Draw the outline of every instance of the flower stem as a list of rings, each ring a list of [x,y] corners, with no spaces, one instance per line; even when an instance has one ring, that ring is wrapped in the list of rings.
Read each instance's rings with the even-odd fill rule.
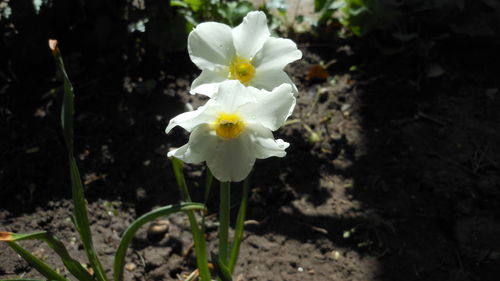
[[[247,177],[243,184],[243,189],[242,194],[241,201],[236,221],[235,230],[231,252],[230,258],[229,262],[228,267],[231,273],[233,273],[235,268],[236,263],[238,258],[240,246],[243,237],[244,227],[244,223],[246,215],[247,206],[249,189],[250,183],[249,177]]]
[[[221,182],[220,187],[219,225],[219,261],[223,264],[227,266],[228,262],[228,233],[229,227],[230,193],[230,182]]]
[[[197,265],[200,273],[200,277],[201,281],[211,281],[210,272],[208,268],[208,262],[206,252],[206,247],[204,227],[199,228],[198,223],[196,219],[194,211],[187,211],[187,213],[190,224],[194,242],[196,257]],[[192,202],[185,180],[184,175],[182,170],[183,166],[181,161],[173,156],[172,163],[174,173],[177,183],[184,201],[189,203]]]

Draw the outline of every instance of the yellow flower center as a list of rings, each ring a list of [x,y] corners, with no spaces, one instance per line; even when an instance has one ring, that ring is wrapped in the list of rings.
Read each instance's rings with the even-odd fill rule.
[[[220,138],[227,139],[232,139],[238,137],[245,127],[244,123],[237,114],[220,113],[217,118],[213,125],[216,133]]]
[[[230,64],[229,69],[229,79],[233,79],[238,80],[243,84],[248,84],[253,78],[255,74],[255,69],[254,67],[249,60],[243,59],[238,57]]]

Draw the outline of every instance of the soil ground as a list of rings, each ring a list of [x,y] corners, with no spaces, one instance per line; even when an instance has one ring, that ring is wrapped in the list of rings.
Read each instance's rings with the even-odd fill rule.
[[[296,109],[288,124],[275,134],[291,143],[286,157],[257,161],[253,174],[245,237],[236,271],[239,280],[279,281],[338,280],[496,280],[500,274],[500,109],[500,97],[494,46],[478,41],[446,39],[432,49],[432,54],[420,55],[418,46],[402,46],[390,55],[381,55],[378,47],[355,39],[325,43],[298,41],[305,58],[287,68],[300,90]],[[204,101],[187,93],[190,82],[198,73],[183,53],[167,58],[162,66],[148,61],[129,63],[111,51],[92,58],[68,52],[66,60],[77,91],[76,140],[78,161],[85,185],[96,247],[106,269],[110,268],[119,237],[134,218],[155,207],[178,202],[179,197],[166,153],[168,149],[186,143],[187,135],[180,129],[169,135],[163,133],[170,118],[186,110],[186,103],[196,107]],[[22,233],[49,229],[62,240],[76,259],[85,262],[81,245],[69,219],[72,208],[64,147],[59,126],[61,83],[47,79],[48,75],[24,80],[32,83],[11,83],[1,90],[0,229]],[[180,214],[156,223],[169,226],[167,230],[154,234],[148,226],[137,235],[127,256],[126,280],[173,280],[195,269],[187,220]],[[0,244],[0,278],[35,277],[40,275],[4,244]],[[186,172],[195,201],[202,199],[203,165],[189,165]],[[45,245],[35,242],[21,243],[67,275],[62,265]],[[311,66],[328,64],[328,78],[311,77]],[[215,216],[210,216],[207,239],[211,247],[216,246]],[[208,203],[209,213],[216,215],[218,195],[215,188]],[[232,186],[233,211],[237,208],[240,185]]]

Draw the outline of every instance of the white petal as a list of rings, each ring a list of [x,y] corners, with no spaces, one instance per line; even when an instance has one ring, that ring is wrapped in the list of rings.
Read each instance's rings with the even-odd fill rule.
[[[194,129],[189,138],[188,143],[181,147],[175,150],[171,151],[167,154],[169,158],[173,156],[187,163],[200,163],[209,159],[213,158],[213,156],[217,151],[217,147],[219,142],[219,138],[215,134],[209,127],[208,125],[200,125]]]
[[[228,80],[219,84],[218,92],[213,95],[212,99],[216,101],[219,107],[219,109],[227,113],[233,113],[237,111],[239,107],[250,102],[255,102],[255,97],[251,90],[247,89],[242,83],[237,80]]]
[[[230,181],[235,182],[241,181],[247,177],[251,170],[255,162],[256,158],[252,149],[252,144],[251,140],[247,134],[242,134],[237,138],[229,140],[221,140],[219,144],[218,151],[213,156],[213,158],[207,160],[207,165],[212,173],[219,181],[224,182]]]
[[[281,70],[288,64],[301,58],[303,53],[299,50],[298,51],[296,44],[292,40],[288,39],[269,37],[265,43],[262,48],[255,56],[252,61],[257,71],[276,70]]]
[[[196,110],[183,113],[171,119],[165,131],[169,134],[170,130],[176,126],[180,126],[186,130],[190,132],[194,128],[200,124],[209,123],[216,119],[215,114],[211,109],[212,108],[213,100],[211,103],[210,99],[205,105],[200,107]]]
[[[188,50],[191,60],[201,69],[214,69],[218,66],[225,66],[229,65],[235,55],[231,28],[224,24],[212,22],[206,22],[198,25],[188,36]]]
[[[248,126],[247,131],[250,137],[253,147],[254,154],[257,159],[263,159],[274,156],[279,157],[284,157],[286,154],[285,149],[289,147],[289,143],[285,142],[281,139],[275,140],[271,131],[263,126],[257,124],[253,124]]]
[[[247,14],[240,25],[239,25],[232,30],[233,38],[236,51],[237,55],[246,59],[251,59],[262,47],[270,34],[267,24],[267,20],[265,14],[260,11],[255,11]]]
[[[227,68],[223,68],[214,70],[204,69],[200,75],[192,82],[190,93],[193,94],[200,94],[212,97],[214,93],[218,91],[218,87],[221,82],[227,80],[228,72]]]
[[[257,103],[250,103],[243,106],[239,110],[244,120],[250,123],[258,123],[273,131],[276,130],[283,125],[286,120],[291,114],[296,104],[296,100],[292,92],[292,87],[288,84],[282,84],[271,92],[267,92],[261,91],[261,94],[255,94],[257,99]]]
[[[284,83],[292,85],[292,92],[296,95],[298,94],[298,90],[293,82],[286,73],[282,70],[269,70],[267,71],[256,71],[255,76],[250,82],[250,85],[259,89],[264,89],[270,91],[276,87],[277,87]]]

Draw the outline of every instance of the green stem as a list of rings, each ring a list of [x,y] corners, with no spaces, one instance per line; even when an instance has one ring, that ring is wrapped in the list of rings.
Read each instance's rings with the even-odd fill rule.
[[[235,227],[235,231],[234,236],[229,263],[228,267],[231,273],[233,273],[235,268],[236,263],[238,258],[240,247],[243,236],[244,228],[244,223],[246,215],[247,206],[249,190],[250,181],[248,176],[243,183],[243,189],[242,196]]]
[[[230,182],[220,182],[220,194],[219,217],[219,259],[221,263],[227,266],[228,262],[228,236],[229,224],[230,202]]]
[[[200,229],[197,222],[194,211],[188,211],[187,213],[190,224],[194,242],[195,248],[196,258],[197,264],[200,274],[201,281],[211,281],[211,277],[210,272],[208,268],[208,261],[206,251],[206,245],[204,232],[204,228]],[[185,202],[191,202],[191,198],[186,184],[182,170],[182,161],[172,156],[172,164],[174,172],[175,177],[182,196]]]

